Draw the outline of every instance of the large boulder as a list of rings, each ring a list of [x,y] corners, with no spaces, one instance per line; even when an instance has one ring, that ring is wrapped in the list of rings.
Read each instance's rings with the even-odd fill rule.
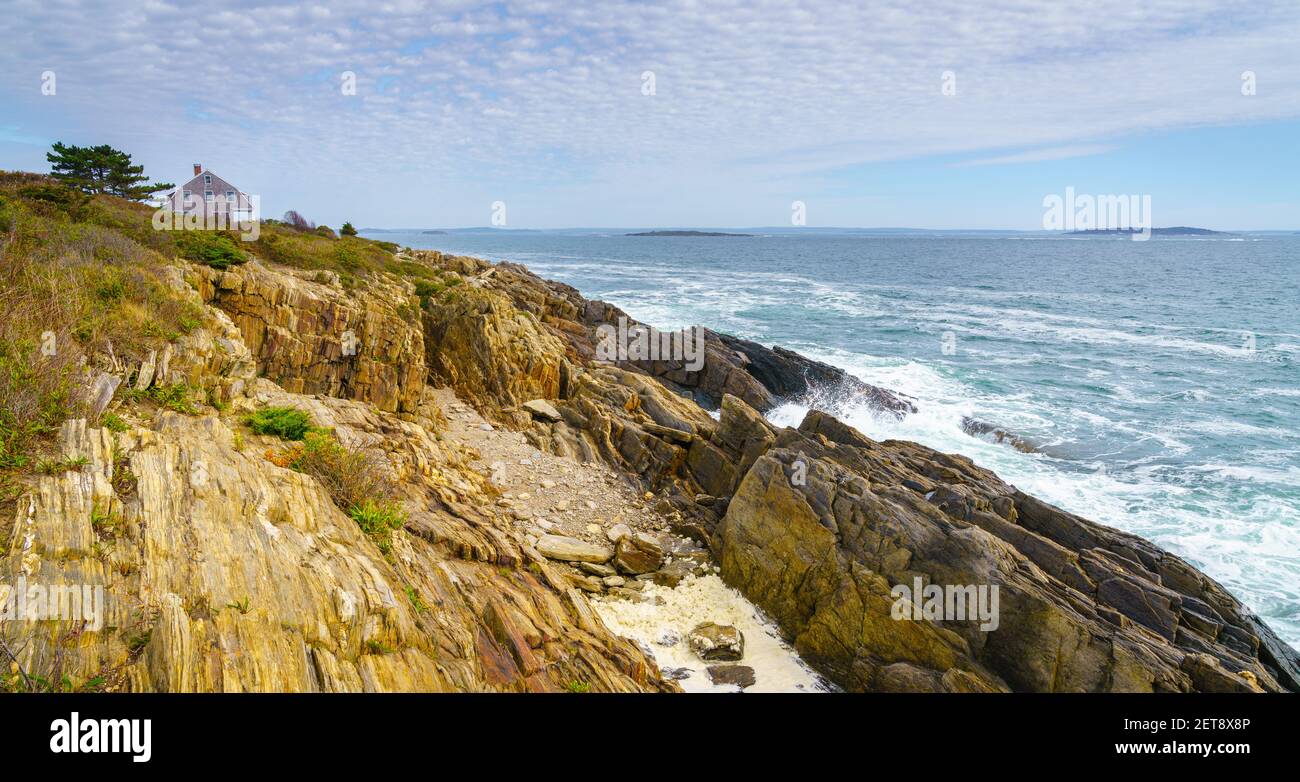
[[[1141,539],[1081,519],[1020,493],[968,460],[904,442],[877,443],[831,417],[814,410],[797,430],[784,430],[744,476],[717,531],[723,576],[774,617],[807,660],[843,687],[853,690],[1195,691],[1300,689],[1295,654],[1215,583],[1173,555]],[[970,596],[971,613],[957,616],[951,607]],[[981,588],[989,614],[974,614]]]

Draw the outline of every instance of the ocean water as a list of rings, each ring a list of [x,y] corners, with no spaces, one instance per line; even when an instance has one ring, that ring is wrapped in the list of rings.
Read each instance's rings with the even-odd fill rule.
[[[572,284],[586,296],[615,303],[635,317],[665,330],[699,324],[771,345],[776,343],[846,369],[864,380],[914,396],[920,412],[897,421],[852,409],[844,417],[871,437],[907,439],[971,457],[1017,487],[1078,514],[1146,537],[1189,560],[1225,585],[1295,647],[1300,647],[1300,235],[1249,235],[1207,238],[1110,239],[991,234],[902,236],[822,233],[744,237],[627,237],[621,233],[480,231],[441,234],[389,233],[371,235],[406,245],[526,264],[539,275]],[[969,435],[960,424],[968,416],[995,424],[1040,446],[1035,454]],[[790,404],[768,416],[779,424],[796,425],[805,410]]]

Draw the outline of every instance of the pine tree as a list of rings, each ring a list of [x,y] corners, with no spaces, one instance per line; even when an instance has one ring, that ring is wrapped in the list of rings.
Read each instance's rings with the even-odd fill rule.
[[[341,228],[339,234],[347,236],[356,236],[358,232],[350,222],[345,222]]]
[[[51,176],[91,195],[108,194],[136,201],[146,200],[155,193],[174,187],[169,183],[148,184],[149,177],[143,175],[143,165],[132,165],[131,156],[110,146],[80,147],[56,142],[46,157],[51,164]]]

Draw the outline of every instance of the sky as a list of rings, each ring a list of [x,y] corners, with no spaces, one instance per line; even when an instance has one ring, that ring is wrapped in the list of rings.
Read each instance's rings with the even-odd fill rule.
[[[321,224],[395,228],[483,226],[504,215],[506,228],[790,226],[799,201],[808,226],[1042,229],[1045,197],[1066,193],[1150,196],[1154,226],[1191,225],[1227,230],[1300,229],[1300,2],[1094,1],[1084,4],[995,0],[988,2],[608,1],[536,0],[502,3],[324,0],[305,5],[228,0],[218,5],[147,0],[124,3],[6,0],[0,27],[0,169],[48,171],[45,153],[52,142],[124,148],[161,181],[185,182],[195,161],[259,198],[268,217],[293,208]]]

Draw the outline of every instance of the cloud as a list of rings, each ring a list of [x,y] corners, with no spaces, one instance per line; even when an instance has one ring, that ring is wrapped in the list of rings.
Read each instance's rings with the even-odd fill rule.
[[[1059,160],[1103,154],[1115,149],[1114,145],[1078,145],[1030,150],[1013,154],[962,161],[952,164],[955,167],[994,166]]]
[[[1099,149],[1102,139],[1193,125],[1258,122],[1300,116],[1300,57],[1294,44],[1300,9],[1295,3],[1099,0],[1084,9],[1017,0],[980,4],[961,2],[791,3],[787,0],[564,3],[536,0],[503,3],[327,0],[301,5],[235,1],[214,8],[155,0],[137,4],[13,0],[0,18],[0,93],[13,134],[91,142],[106,139],[173,164],[200,156],[264,179],[261,188],[314,193],[366,176],[387,181],[393,209],[457,210],[459,200],[506,191],[518,198],[562,187],[577,208],[610,210],[655,182],[676,183],[681,210],[721,213],[764,192],[805,188],[837,168],[924,155],[978,155],[992,150],[1039,149],[967,165],[1029,161],[1049,150]],[[39,95],[39,74],[47,68],[59,74],[57,97]],[[1258,74],[1259,94],[1246,99],[1238,87],[1243,70]],[[356,95],[343,95],[339,83],[344,70],[357,74]],[[942,72],[955,73],[956,95],[941,93]],[[642,72],[655,73],[655,95],[642,94]]]

